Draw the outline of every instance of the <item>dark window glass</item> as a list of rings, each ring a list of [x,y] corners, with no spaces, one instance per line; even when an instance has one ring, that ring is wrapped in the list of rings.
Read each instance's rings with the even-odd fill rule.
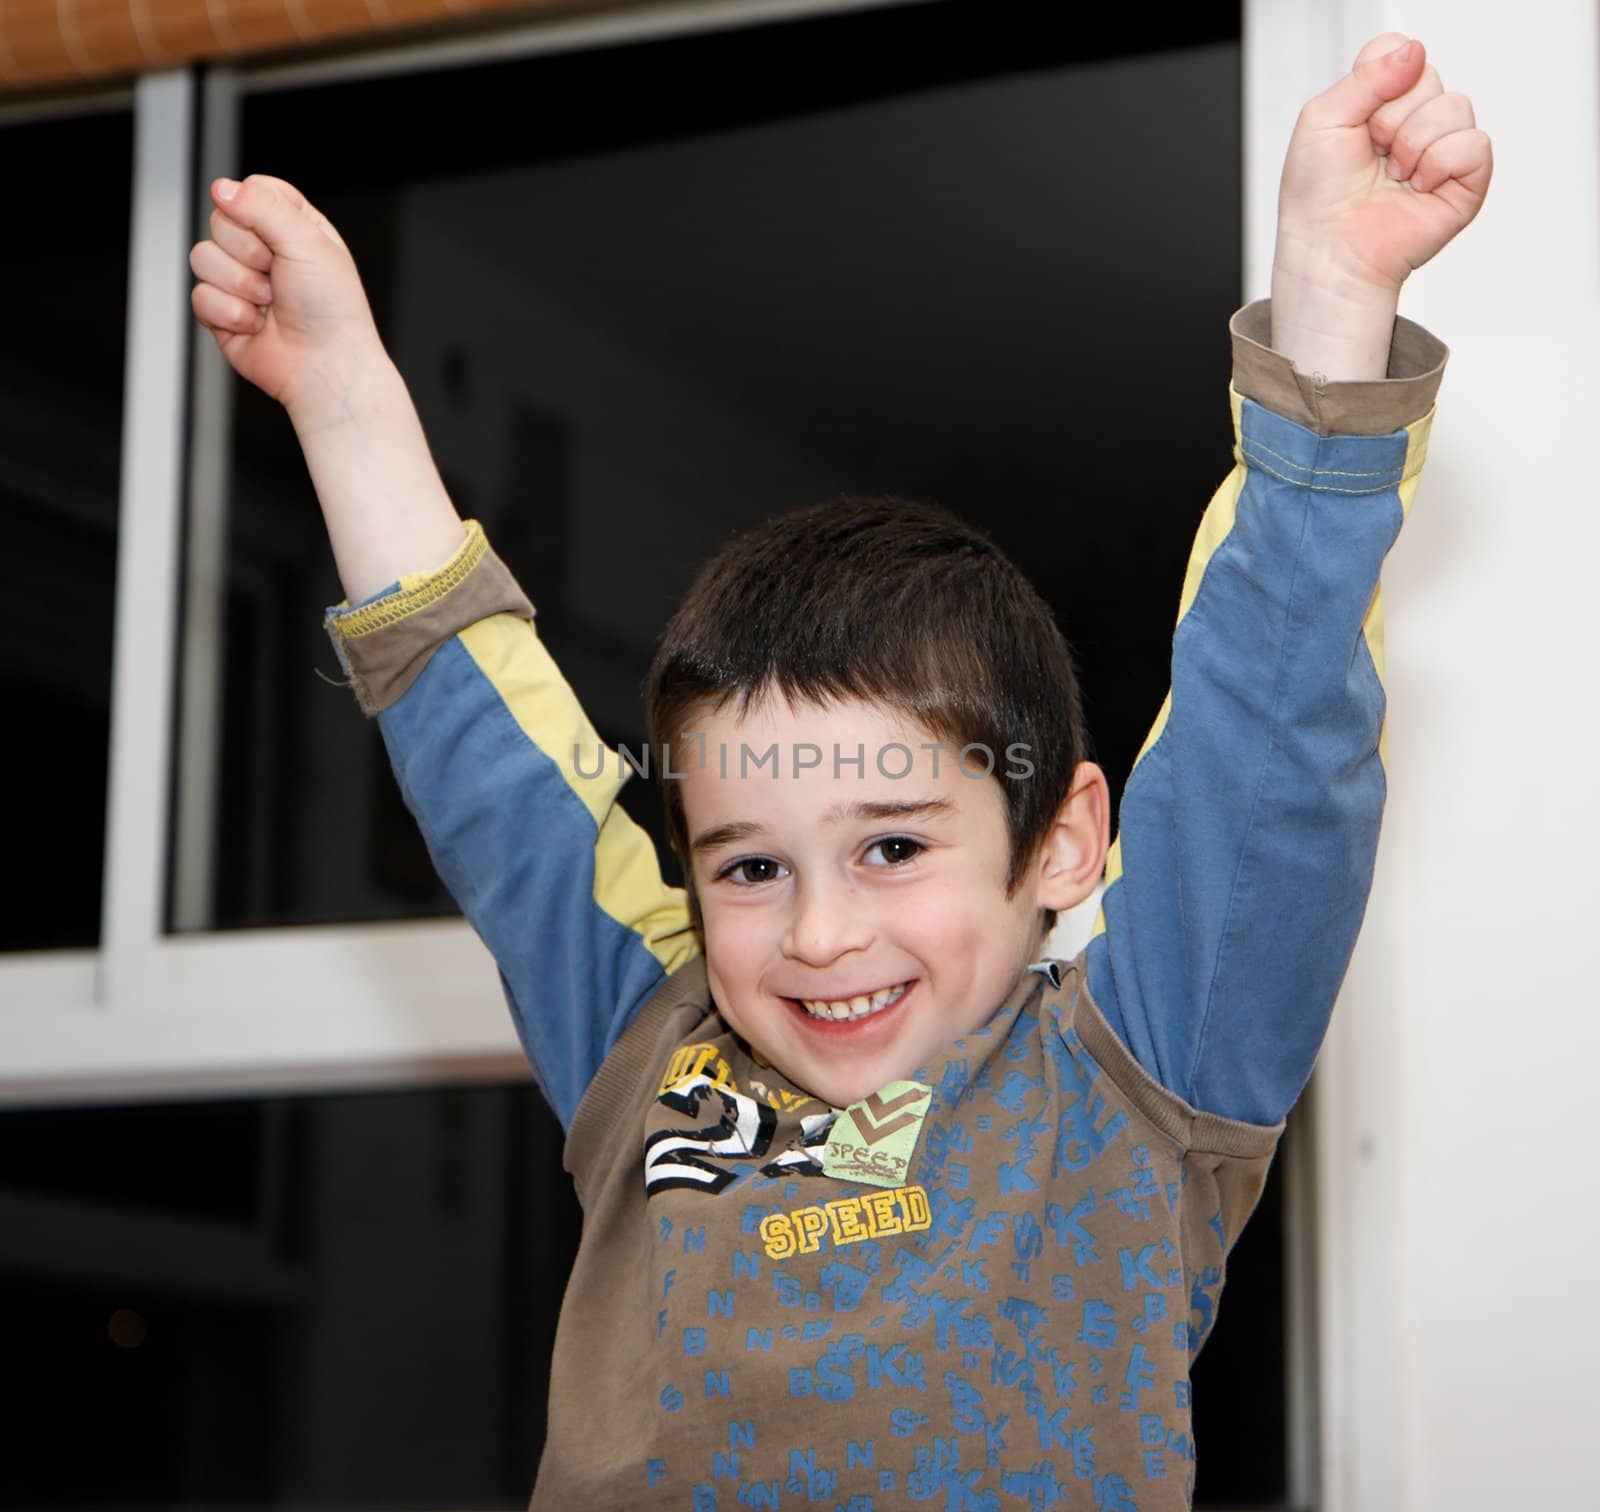
[[[11,767],[27,798],[10,806],[6,831],[13,876],[0,917],[0,950],[95,945],[99,938],[121,441],[133,132],[131,112],[119,111],[0,126],[0,159],[5,163],[8,234],[0,239],[0,700],[12,738]]]
[[[463,514],[480,518],[540,609],[540,629],[608,741],[643,742],[638,687],[660,630],[695,569],[731,530],[775,511],[845,491],[932,497],[983,524],[1028,567],[1082,655],[1088,715],[1115,794],[1167,689],[1171,625],[1194,520],[1229,466],[1226,319],[1236,305],[1240,262],[1238,16],[1174,21],[1158,50],[1110,20],[1033,27],[965,3],[908,7],[248,98],[238,167],[294,181],[338,225],[356,256],[384,338],[415,396],[439,469]],[[304,461],[282,408],[230,375],[235,386],[231,526],[211,919],[215,928],[409,917],[452,911],[394,791],[376,729],[358,716],[321,630],[322,609],[341,595]],[[655,795],[635,782],[627,802],[659,838]],[[1157,394],[1164,445],[1147,444]]]
[[[1225,1288],[1214,1329],[1192,1369],[1194,1437],[1198,1452],[1195,1508],[1274,1508],[1286,1505],[1287,1473],[1286,1338],[1284,1160],[1275,1159],[1256,1210],[1228,1258]]]
[[[541,1448],[555,1313],[576,1244],[578,1209],[560,1164],[561,1130],[531,1087],[524,1086],[0,1114],[0,1279],[5,1284],[7,1369],[26,1388],[9,1399],[2,1504],[15,1508],[237,1507],[466,1509],[525,1505]]]

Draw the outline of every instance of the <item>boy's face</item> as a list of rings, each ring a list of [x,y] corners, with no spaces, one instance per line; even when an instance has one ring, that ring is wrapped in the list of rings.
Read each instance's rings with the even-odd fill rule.
[[[704,736],[703,762],[694,740],[680,744],[681,789],[713,995],[730,1026],[796,1085],[840,1109],[935,1060],[952,1040],[985,1024],[1042,945],[1040,909],[1064,906],[1060,885],[1043,879],[1048,867],[1031,865],[1013,898],[1005,895],[1010,843],[999,776],[963,775],[952,750],[925,750],[937,738],[882,706],[857,701],[795,707],[773,696],[740,721],[726,712],[701,714],[693,728]],[[779,765],[756,763],[775,743]],[[1007,771],[1005,752],[995,752],[994,771]]]

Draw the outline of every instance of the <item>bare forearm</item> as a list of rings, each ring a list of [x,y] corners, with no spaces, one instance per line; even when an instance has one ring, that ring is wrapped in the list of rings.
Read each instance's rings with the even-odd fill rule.
[[[1272,282],[1271,347],[1291,359],[1298,371],[1308,376],[1319,373],[1326,382],[1374,380],[1386,378],[1398,296],[1371,289],[1352,289],[1344,292],[1307,280],[1275,265]]]
[[[367,598],[405,576],[433,570],[448,560],[463,540],[463,526],[438,474],[413,402],[400,373],[380,346],[344,357],[319,373],[302,401],[288,410],[321,505],[342,586],[351,603]]]

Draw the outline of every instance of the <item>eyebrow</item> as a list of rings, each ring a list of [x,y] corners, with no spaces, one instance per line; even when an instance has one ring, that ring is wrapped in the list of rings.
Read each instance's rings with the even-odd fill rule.
[[[822,816],[823,823],[850,820],[882,821],[927,819],[945,816],[954,812],[956,805],[946,797],[913,800],[855,801],[831,806]],[[695,854],[765,834],[766,826],[754,821],[732,821],[704,831],[691,842],[690,851]]]
[[[735,821],[720,825],[703,832],[691,842],[691,852],[697,854],[748,838],[763,832],[763,826],[749,821]]]

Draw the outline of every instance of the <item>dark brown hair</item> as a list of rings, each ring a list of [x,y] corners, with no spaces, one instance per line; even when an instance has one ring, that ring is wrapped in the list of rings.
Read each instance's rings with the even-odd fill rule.
[[[728,706],[739,719],[774,691],[800,704],[856,699],[888,706],[918,722],[942,741],[986,747],[1004,796],[1010,840],[1007,897],[1012,895],[1068,792],[1075,768],[1090,755],[1072,654],[1044,601],[1018,568],[983,534],[940,507],[891,497],[844,497],[784,513],[734,536],[702,569],[666,630],[645,682],[648,743],[656,752],[681,738],[701,711]],[[661,779],[669,836],[695,898],[680,782]],[[1029,776],[1006,778],[1023,760],[1033,765]],[[1001,764],[1018,745],[1026,752],[1010,769]]]

